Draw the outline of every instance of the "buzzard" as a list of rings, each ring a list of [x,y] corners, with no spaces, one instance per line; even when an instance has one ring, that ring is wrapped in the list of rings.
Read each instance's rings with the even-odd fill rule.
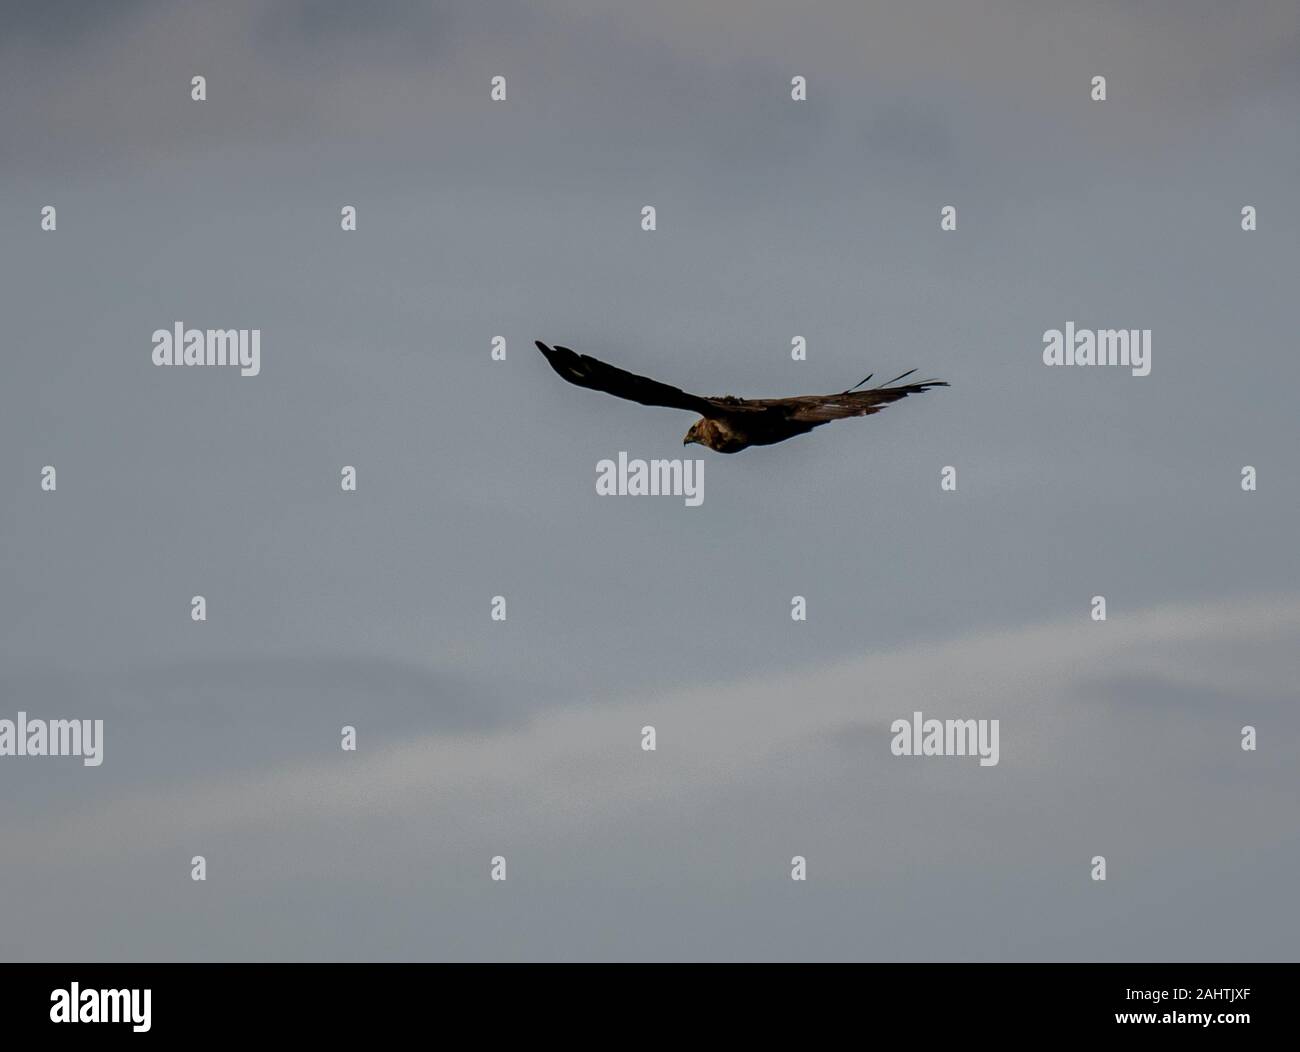
[[[613,366],[561,346],[550,347],[539,341],[534,341],[553,369],[568,382],[643,404],[687,410],[701,414],[684,436],[683,444],[699,443],[720,453],[735,453],[754,445],[773,445],[834,420],[876,413],[887,404],[936,386],[949,386],[945,381],[929,380],[890,387],[916,371],[912,369],[882,386],[858,391],[874,374],[839,394],[794,396],[770,399],[745,399],[732,396],[698,396]]]

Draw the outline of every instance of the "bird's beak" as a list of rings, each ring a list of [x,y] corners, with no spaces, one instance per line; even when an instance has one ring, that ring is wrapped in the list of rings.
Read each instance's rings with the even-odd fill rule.
[[[691,444],[692,440],[688,435],[683,438],[683,446]]]

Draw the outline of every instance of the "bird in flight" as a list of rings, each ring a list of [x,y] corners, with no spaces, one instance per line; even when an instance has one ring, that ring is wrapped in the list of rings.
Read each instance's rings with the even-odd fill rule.
[[[871,377],[838,394],[797,396],[769,399],[745,399],[732,396],[697,396],[646,377],[634,374],[561,346],[550,347],[539,341],[534,341],[553,369],[568,382],[643,404],[687,410],[701,414],[684,436],[683,445],[697,443],[722,453],[735,453],[751,446],[775,444],[837,419],[874,414],[890,403],[937,386],[949,386],[945,381],[929,380],[893,386],[916,371],[911,370],[881,386],[858,391]]]

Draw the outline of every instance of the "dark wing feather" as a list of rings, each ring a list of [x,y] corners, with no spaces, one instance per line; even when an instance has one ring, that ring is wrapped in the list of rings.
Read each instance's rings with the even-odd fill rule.
[[[814,427],[836,419],[873,414],[890,403],[937,386],[949,386],[945,381],[931,380],[892,386],[916,370],[910,370],[886,384],[867,390],[851,390],[836,394],[796,396],[772,399],[744,399],[732,396],[696,396],[666,384],[618,368],[561,346],[551,347],[535,340],[537,346],[554,370],[568,382],[643,404],[689,410],[711,418],[742,417],[754,424],[756,416]]]
[[[573,384],[607,393],[645,405],[669,407],[703,413],[707,413],[714,407],[710,400],[684,392],[678,388],[609,365],[587,355],[581,355],[563,346],[549,347],[539,341],[534,342],[554,370],[563,378]]]
[[[920,382],[895,386],[883,386],[863,391],[849,391],[837,394],[797,396],[777,399],[749,400],[748,405],[782,410],[788,421],[816,425],[844,418],[869,415],[880,411],[885,405],[938,386],[949,386],[945,381],[928,380]]]

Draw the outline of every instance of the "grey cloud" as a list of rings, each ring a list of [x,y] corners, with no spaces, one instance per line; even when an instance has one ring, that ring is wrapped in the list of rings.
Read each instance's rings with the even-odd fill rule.
[[[66,54],[71,49],[89,50],[102,45],[102,34],[119,32],[153,12],[160,6],[159,0],[106,0],[100,3],[84,3],[77,0],[7,0],[0,23],[4,31],[0,38],[0,53],[32,47],[47,49],[52,55]]]
[[[266,148],[293,142],[375,148],[402,164],[413,142],[429,139],[430,152],[462,178],[497,167],[456,162],[490,149],[496,138],[482,126],[488,76],[508,72],[516,89],[510,112],[492,111],[493,127],[509,128],[514,158],[535,157],[557,141],[606,175],[638,170],[627,151],[648,139],[678,167],[706,162],[747,186],[755,165],[786,166],[813,141],[855,163],[854,137],[863,135],[873,160],[897,156],[909,176],[922,161],[942,166],[981,148],[981,137],[954,138],[944,127],[1005,119],[1018,129],[996,147],[1019,149],[1027,161],[1061,154],[1069,138],[1124,135],[1128,149],[1177,148],[1192,121],[1244,100],[1281,98],[1300,74],[1294,4],[1256,4],[1252,18],[1237,18],[1217,4],[1190,15],[1180,7],[1160,14],[1115,10],[1105,19],[1081,17],[1075,5],[1028,8],[1010,0],[993,11],[948,4],[916,4],[905,13],[887,6],[829,3],[796,16],[782,5],[660,5],[614,12],[581,4],[241,3],[173,6],[33,5],[21,8],[14,22],[59,45],[35,63],[14,46],[0,81],[11,104],[0,118],[13,163],[34,172],[69,171],[87,151],[130,168],[179,151],[202,153],[218,144]],[[1100,62],[1116,83],[1103,127],[1085,102],[1087,81]],[[813,98],[797,115],[787,103],[789,76],[797,68],[810,77]],[[188,102],[189,77],[201,71],[211,79],[211,98],[200,111]],[[458,151],[436,149],[454,133],[462,145]]]
[[[1201,716],[1216,715],[1221,717],[1229,714],[1247,723],[1255,714],[1275,711],[1296,702],[1295,693],[1277,692],[1263,693],[1249,688],[1226,690],[1183,680],[1151,677],[1103,676],[1080,681],[1074,688],[1081,699],[1103,702],[1125,710],[1172,709]]]
[[[373,655],[306,657],[234,655],[223,658],[203,658],[102,667],[88,664],[80,674],[14,665],[0,680],[1,718],[12,719],[22,710],[31,718],[104,720],[105,760],[94,783],[100,792],[119,793],[151,787],[157,792],[207,776],[240,776],[340,749],[342,726],[355,726],[359,742],[369,750],[425,734],[493,734],[528,719],[528,700],[539,707],[545,699],[531,683],[508,688],[500,678],[489,687],[473,684],[463,676]],[[84,792],[88,783],[76,762],[21,760],[0,764],[1,809],[11,816],[55,813]]]
[[[8,873],[18,890],[37,877],[63,888],[88,863],[105,877],[100,899],[121,905],[88,918],[78,944],[89,957],[116,952],[133,907],[115,875],[137,872],[158,895],[151,908],[174,922],[167,937],[149,929],[125,942],[145,955],[186,957],[211,952],[205,921],[191,917],[172,870],[191,844],[203,844],[216,876],[209,889],[240,956],[555,958],[576,957],[1082,959],[1169,957],[1278,956],[1286,941],[1262,933],[1266,918],[1281,919],[1298,860],[1290,837],[1261,850],[1258,828],[1287,829],[1296,775],[1289,765],[1242,753],[1234,738],[1189,737],[1186,719],[1165,722],[1156,735],[1126,720],[1121,728],[1071,693],[1083,667],[1132,664],[1150,678],[1210,673],[1206,663],[1181,660],[1182,648],[1207,641],[1254,660],[1262,683],[1287,683],[1285,633],[1300,627],[1300,603],[1292,600],[1176,606],[1136,613],[1123,637],[1056,624],[889,650],[823,668],[558,709],[489,737],[445,731],[365,750],[353,757],[275,764],[250,777],[201,777],[165,796],[137,791],[44,816],[26,838],[31,852]],[[889,756],[887,721],[914,707],[1002,720],[1002,763],[992,769],[956,760]],[[300,935],[313,908],[331,909],[359,881],[377,896],[368,937],[346,923]],[[1246,879],[1256,891],[1233,912],[1239,924],[1177,925],[1177,918],[1210,907],[1224,892],[1214,884]],[[316,906],[264,927],[260,911],[300,884],[313,886]],[[486,860],[504,849],[512,868],[504,902],[478,894]],[[786,865],[794,852],[808,856],[812,873],[803,904],[775,905],[791,892]],[[833,744],[850,722],[873,728],[880,747],[851,756]],[[56,953],[26,918],[17,918],[13,937],[33,955]],[[1103,898],[1085,875],[1092,853],[1106,853],[1113,870]],[[659,752],[641,754],[636,741],[643,722],[659,728]],[[1269,741],[1298,730],[1294,709],[1279,713]],[[848,931],[830,931],[835,908],[857,900]],[[390,911],[403,901],[414,923],[395,927]],[[1130,930],[1134,911],[1146,918],[1146,931]],[[619,914],[634,889],[640,909]]]

